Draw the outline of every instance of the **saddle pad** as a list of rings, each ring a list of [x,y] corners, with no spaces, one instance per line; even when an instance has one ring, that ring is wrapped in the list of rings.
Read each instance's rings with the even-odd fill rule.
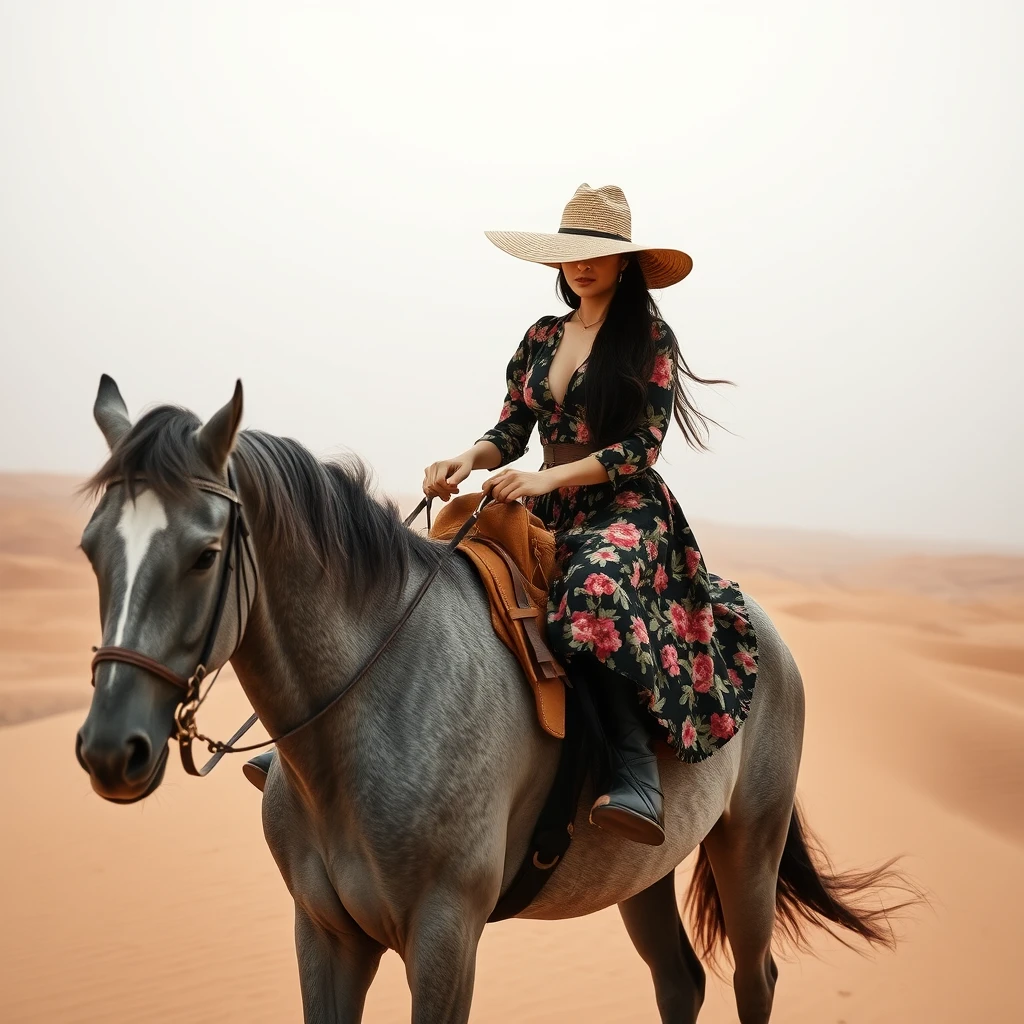
[[[565,735],[565,671],[552,654],[545,640],[547,599],[554,563],[554,537],[520,502],[503,503],[493,502],[483,509],[476,524],[458,548],[475,567],[489,597],[492,625],[497,635],[517,657],[534,694],[539,722],[545,731],[561,740]],[[483,496],[480,492],[453,497],[439,512],[430,531],[430,537],[440,540],[451,538],[475,509]]]

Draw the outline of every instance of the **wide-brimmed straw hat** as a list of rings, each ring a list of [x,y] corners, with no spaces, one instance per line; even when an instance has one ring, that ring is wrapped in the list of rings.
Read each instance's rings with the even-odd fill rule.
[[[558,233],[544,233],[513,231],[485,231],[486,237],[504,251],[518,258],[559,268],[559,264],[623,253],[636,253],[648,287],[652,289],[665,288],[682,280],[692,269],[692,258],[681,250],[651,247],[632,242],[630,209],[621,188],[609,185],[594,189],[584,182],[564,209]]]

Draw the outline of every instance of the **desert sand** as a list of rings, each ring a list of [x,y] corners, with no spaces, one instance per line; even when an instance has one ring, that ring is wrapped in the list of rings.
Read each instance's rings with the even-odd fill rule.
[[[861,956],[819,932],[813,952],[782,959],[773,1021],[805,1023],[1024,1021],[1024,988],[1019,963],[1024,924],[1024,554],[912,545],[903,541],[692,523],[710,570],[737,580],[772,615],[801,667],[807,693],[807,727],[798,798],[838,868],[865,866],[902,853],[902,866],[930,893],[931,905],[896,923],[898,951]],[[90,699],[88,647],[98,639],[97,598],[91,574],[76,545],[88,506],[70,498],[71,478],[0,475],[0,875],[4,903],[0,937],[0,1019],[9,1022],[301,1021],[290,900],[262,838],[258,795],[230,758],[203,781],[185,776],[174,755],[158,793],[140,804],[116,807],[97,798],[74,756],[74,739]],[[513,921],[487,927],[480,950],[473,1021],[655,1021],[657,1017],[649,978],[613,910],[564,923]],[[401,960],[388,953],[368,999],[366,1021],[407,1022],[409,1001]],[[250,710],[236,681],[225,671],[204,711],[203,728],[226,736]],[[728,983],[712,978],[702,1021],[712,1024],[737,1020]]]

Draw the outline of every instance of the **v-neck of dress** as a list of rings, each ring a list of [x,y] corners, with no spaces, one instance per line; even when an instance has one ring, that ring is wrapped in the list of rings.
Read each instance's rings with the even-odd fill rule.
[[[549,392],[558,409],[563,409],[577,375],[586,365],[589,360],[591,353],[575,368],[568,379],[565,392],[561,401],[554,396],[550,382],[550,370],[559,346],[564,338],[564,328],[573,311],[562,317],[560,324],[552,338],[552,343],[548,359],[548,366],[542,383]]]

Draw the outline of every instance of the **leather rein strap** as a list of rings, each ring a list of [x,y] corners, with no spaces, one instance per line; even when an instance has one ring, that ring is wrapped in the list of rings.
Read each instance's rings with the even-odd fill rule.
[[[244,582],[247,603],[251,610],[256,594],[255,588],[250,598],[248,580],[242,561],[243,550],[255,572],[256,567],[249,542],[250,532],[245,522],[241,502],[230,465],[228,471],[229,488],[201,478],[190,478],[193,484],[203,490],[223,496],[231,502],[231,517],[228,528],[228,556],[225,560],[214,613],[198,666],[187,680],[142,652],[115,646],[96,648],[92,664],[92,682],[95,687],[95,669],[102,661],[118,661],[136,666],[184,690],[185,694],[175,713],[180,754],[185,772],[199,777],[207,775],[225,754],[255,750],[291,737],[317,720],[340,701],[370,670],[402,629],[451,555],[475,524],[483,508],[494,499],[486,496],[451,539],[392,628],[352,678],[323,706],[310,717],[278,736],[260,743],[239,747],[233,746],[259,719],[255,713],[225,742],[212,739],[198,732],[195,715],[219,674],[219,668],[204,694],[199,695],[200,684],[207,673],[206,665],[215,645],[235,563],[240,566],[241,576],[238,594],[238,636],[235,649],[226,661],[235,655],[242,639],[241,590]],[[213,755],[200,769],[196,766],[192,752],[193,740],[203,740]],[[424,497],[403,523],[408,527],[425,508],[429,532],[432,498]],[[110,486],[124,481],[112,480]]]

